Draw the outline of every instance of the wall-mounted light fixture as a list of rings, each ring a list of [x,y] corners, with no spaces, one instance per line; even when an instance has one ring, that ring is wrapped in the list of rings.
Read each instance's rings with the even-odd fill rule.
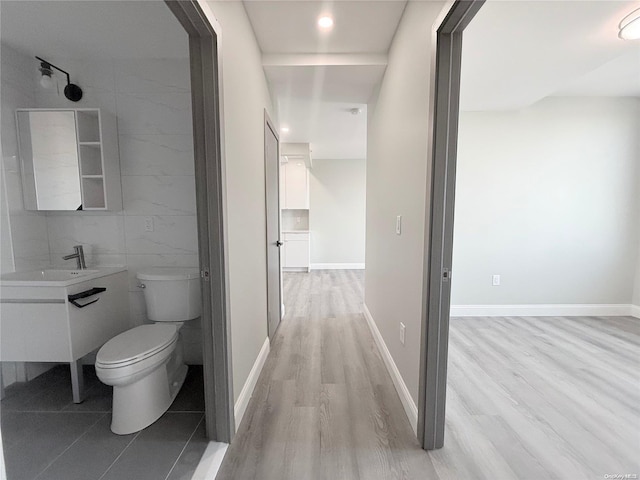
[[[77,102],[82,98],[83,94],[82,90],[78,85],[70,83],[70,77],[69,73],[45,60],[37,56],[34,58],[38,59],[41,63],[39,70],[42,75],[40,81],[41,86],[45,88],[50,88],[53,83],[51,77],[54,68],[65,74],[67,78],[67,84],[64,89],[64,94],[66,98],[73,102]]]
[[[640,8],[638,8],[622,19],[619,25],[620,30],[618,35],[621,39],[628,40],[636,40],[640,39]]]

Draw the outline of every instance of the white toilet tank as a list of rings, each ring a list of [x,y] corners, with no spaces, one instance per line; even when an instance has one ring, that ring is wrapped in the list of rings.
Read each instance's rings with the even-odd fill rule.
[[[136,276],[143,289],[148,319],[155,322],[180,322],[198,318],[201,314],[201,303],[200,274],[198,268],[166,268],[156,267],[138,271]]]

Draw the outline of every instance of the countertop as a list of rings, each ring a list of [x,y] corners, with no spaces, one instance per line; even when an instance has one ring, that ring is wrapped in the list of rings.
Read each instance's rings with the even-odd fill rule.
[[[127,266],[114,266],[110,267],[88,267],[85,272],[78,270],[51,268],[22,272],[16,272],[4,274],[0,276],[0,286],[22,286],[45,287],[66,287],[71,285],[121,272],[127,271]],[[64,278],[76,272],[79,273],[71,278]],[[56,272],[64,272],[57,278]]]

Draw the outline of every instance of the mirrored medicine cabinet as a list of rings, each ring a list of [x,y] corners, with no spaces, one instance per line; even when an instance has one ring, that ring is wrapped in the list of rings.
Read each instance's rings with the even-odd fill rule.
[[[16,117],[25,209],[30,210],[60,211],[111,210],[117,209],[117,205],[111,205],[108,187],[109,160],[119,162],[105,154],[105,143],[103,139],[103,123],[100,109],[90,108],[81,109],[20,109],[16,111]]]

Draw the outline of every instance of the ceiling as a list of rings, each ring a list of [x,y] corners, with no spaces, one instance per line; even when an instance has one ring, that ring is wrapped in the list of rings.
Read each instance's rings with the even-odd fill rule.
[[[323,52],[344,53],[387,53],[405,6],[406,1],[335,1],[331,2],[307,1],[245,1],[244,5],[262,52],[266,54],[281,53],[319,53]],[[321,32],[316,26],[317,18],[327,14],[334,18],[334,26],[330,33]]]
[[[26,54],[46,57],[67,58],[178,58],[188,56],[188,36],[164,2],[159,0],[131,1],[4,1],[0,2],[1,38],[3,42]]]
[[[265,72],[270,84],[273,94],[284,102],[288,99],[304,99],[316,102],[344,102],[367,103],[371,96],[376,86],[382,79],[386,65],[359,65],[333,66],[264,66]]]
[[[298,99],[288,98],[279,102],[280,117],[287,120],[281,122],[281,126],[286,125],[290,130],[286,133],[280,133],[280,141],[287,143],[311,143],[312,159],[366,159],[366,128],[367,104],[331,102],[310,102],[305,99]],[[356,115],[350,112],[353,108],[358,108],[362,111]]]
[[[329,2],[307,1],[245,1],[245,7],[263,55],[265,73],[278,107],[279,124],[290,127],[290,133],[281,133],[281,141],[310,143],[315,159],[366,159],[366,105],[383,76],[386,68],[386,56],[405,8],[406,0],[393,1],[341,1]],[[335,23],[331,32],[321,32],[316,25],[317,19],[324,15],[332,16]],[[348,111],[353,108],[362,108],[362,114],[353,115]]]
[[[629,42],[618,39],[618,23],[627,14],[640,6],[638,1],[601,0],[597,1],[504,1],[488,0],[464,32],[461,89],[461,109],[469,111],[519,109],[530,105],[548,96],[560,95],[567,96],[589,95],[596,96],[640,96],[640,42]]]

